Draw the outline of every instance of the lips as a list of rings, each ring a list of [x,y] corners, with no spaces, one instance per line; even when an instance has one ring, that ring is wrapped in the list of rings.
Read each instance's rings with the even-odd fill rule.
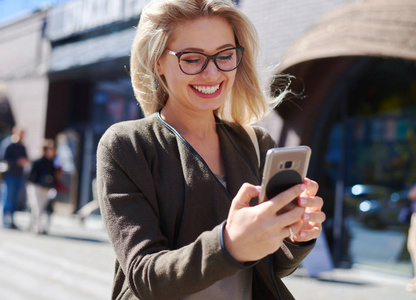
[[[205,86],[195,85],[191,85],[191,87],[201,93],[208,95],[214,94],[220,88],[220,84],[216,84],[218,85],[210,86]]]

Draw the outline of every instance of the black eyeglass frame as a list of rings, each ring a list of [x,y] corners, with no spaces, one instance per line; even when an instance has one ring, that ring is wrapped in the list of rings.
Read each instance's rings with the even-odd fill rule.
[[[218,69],[224,72],[229,72],[235,70],[241,63],[243,56],[245,48],[241,47],[231,47],[233,48],[229,48],[222,50],[215,54],[211,56],[200,52],[193,51],[175,52],[171,50],[167,49],[165,50],[167,50],[169,54],[174,55],[178,58],[178,63],[181,70],[184,74],[189,75],[195,75],[199,74],[203,72],[207,66],[210,60],[213,60],[214,63]],[[196,53],[204,56],[207,58],[204,65],[200,71],[195,73],[189,73],[185,72],[182,68],[180,59],[182,55],[186,54],[190,54],[188,53]],[[226,51],[235,50],[233,49],[237,49],[241,50],[241,58],[237,65],[232,69],[228,70],[225,70],[219,67],[216,60],[217,56]]]

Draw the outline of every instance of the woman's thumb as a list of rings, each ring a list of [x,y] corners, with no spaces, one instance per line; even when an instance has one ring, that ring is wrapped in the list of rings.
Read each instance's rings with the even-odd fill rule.
[[[251,199],[259,196],[260,191],[261,187],[260,186],[256,186],[248,183],[244,183],[233,200],[232,205],[233,207],[238,209],[240,208],[249,207]]]

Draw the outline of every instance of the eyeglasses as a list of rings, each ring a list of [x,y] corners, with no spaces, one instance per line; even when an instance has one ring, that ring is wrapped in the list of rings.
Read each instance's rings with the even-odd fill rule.
[[[195,75],[201,73],[207,66],[210,60],[213,60],[217,68],[222,71],[227,72],[231,71],[237,68],[241,62],[244,51],[244,47],[236,47],[234,48],[229,48],[221,51],[211,56],[198,52],[176,52],[169,50],[167,50],[169,54],[177,56],[180,69],[182,70],[182,72],[188,75]]]

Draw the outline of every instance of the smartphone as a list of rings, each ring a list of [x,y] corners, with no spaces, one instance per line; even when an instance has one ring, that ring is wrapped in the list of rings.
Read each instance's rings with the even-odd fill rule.
[[[307,174],[311,153],[311,149],[307,146],[298,146],[294,147],[289,147],[273,148],[269,150],[266,155],[265,165],[262,178],[262,185],[259,198],[259,203],[272,198],[278,194],[297,184],[302,183]],[[284,211],[286,211],[293,205],[289,205]]]

